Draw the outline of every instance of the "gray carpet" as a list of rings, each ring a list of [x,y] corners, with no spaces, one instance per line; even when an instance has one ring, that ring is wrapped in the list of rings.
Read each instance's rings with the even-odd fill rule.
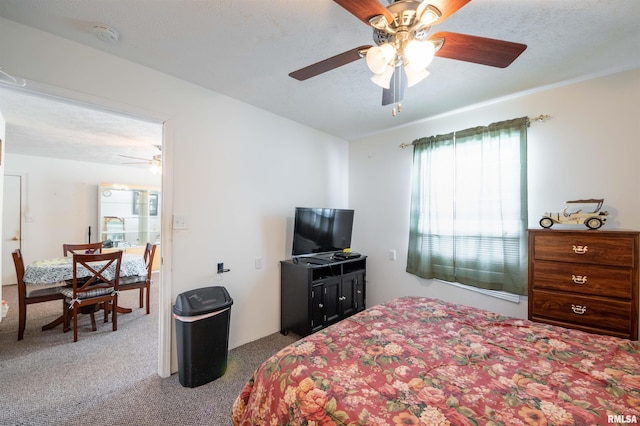
[[[247,380],[262,361],[297,338],[295,335],[283,336],[277,333],[229,351],[227,372],[220,378],[210,383],[194,388],[186,388],[180,385],[177,374],[165,379],[157,376],[157,295],[152,291],[152,310],[150,315],[138,308],[137,291],[122,292],[119,305],[134,308],[132,313],[118,315],[118,331],[112,332],[111,323],[103,324],[101,315],[97,316],[98,328],[96,332],[91,331],[89,317],[82,315],[79,320],[79,340],[74,344],[72,332],[62,333],[61,327],[41,332],[40,327],[58,316],[62,308],[60,301],[29,305],[27,313],[27,324],[24,340],[17,342],[17,295],[15,286],[4,286],[3,297],[10,305],[9,315],[0,322],[0,425],[83,425],[87,424],[142,425],[176,424],[187,425],[231,425],[230,414],[233,402]]]

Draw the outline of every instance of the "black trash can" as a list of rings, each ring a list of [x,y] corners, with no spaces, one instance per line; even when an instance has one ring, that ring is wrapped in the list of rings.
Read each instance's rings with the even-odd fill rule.
[[[180,384],[186,387],[196,387],[210,382],[220,377],[225,373],[227,365],[229,325],[231,306],[234,302],[224,287],[213,286],[201,288],[185,292],[178,295],[173,309],[176,327],[177,352]]]

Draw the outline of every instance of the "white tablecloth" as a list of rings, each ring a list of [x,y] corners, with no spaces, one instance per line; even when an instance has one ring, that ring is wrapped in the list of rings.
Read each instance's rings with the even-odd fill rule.
[[[62,257],[35,261],[25,268],[24,280],[25,284],[32,285],[47,285],[73,279],[73,257]],[[147,272],[143,256],[131,254],[123,254],[120,273],[120,277],[131,276],[146,276]],[[77,273],[78,277],[85,277],[91,275],[85,268],[79,265]],[[111,279],[115,271],[115,264],[112,264],[105,272],[105,277]]]

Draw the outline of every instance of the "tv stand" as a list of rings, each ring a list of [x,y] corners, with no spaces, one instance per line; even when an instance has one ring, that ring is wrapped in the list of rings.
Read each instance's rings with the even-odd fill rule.
[[[320,265],[338,262],[351,259],[357,259],[361,257],[360,253],[351,252],[347,253],[339,251],[337,252],[333,252],[321,253],[312,255],[302,256],[296,257],[292,259],[293,263],[314,264],[320,264]]]
[[[293,263],[297,264],[308,265],[325,265],[333,262],[332,260],[326,259],[320,257],[312,256],[304,256],[306,257],[301,257],[293,259]]]
[[[286,336],[290,330],[301,336],[306,336],[365,309],[366,271],[366,255],[356,258],[340,260],[333,258],[300,257],[295,259],[281,261],[281,333]]]

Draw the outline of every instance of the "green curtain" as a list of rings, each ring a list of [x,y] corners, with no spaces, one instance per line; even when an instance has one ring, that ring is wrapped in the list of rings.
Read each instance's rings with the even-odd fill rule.
[[[522,295],[527,295],[527,172],[526,149],[528,118],[524,117],[486,126],[415,140],[414,145],[407,272],[429,279],[433,278]]]

